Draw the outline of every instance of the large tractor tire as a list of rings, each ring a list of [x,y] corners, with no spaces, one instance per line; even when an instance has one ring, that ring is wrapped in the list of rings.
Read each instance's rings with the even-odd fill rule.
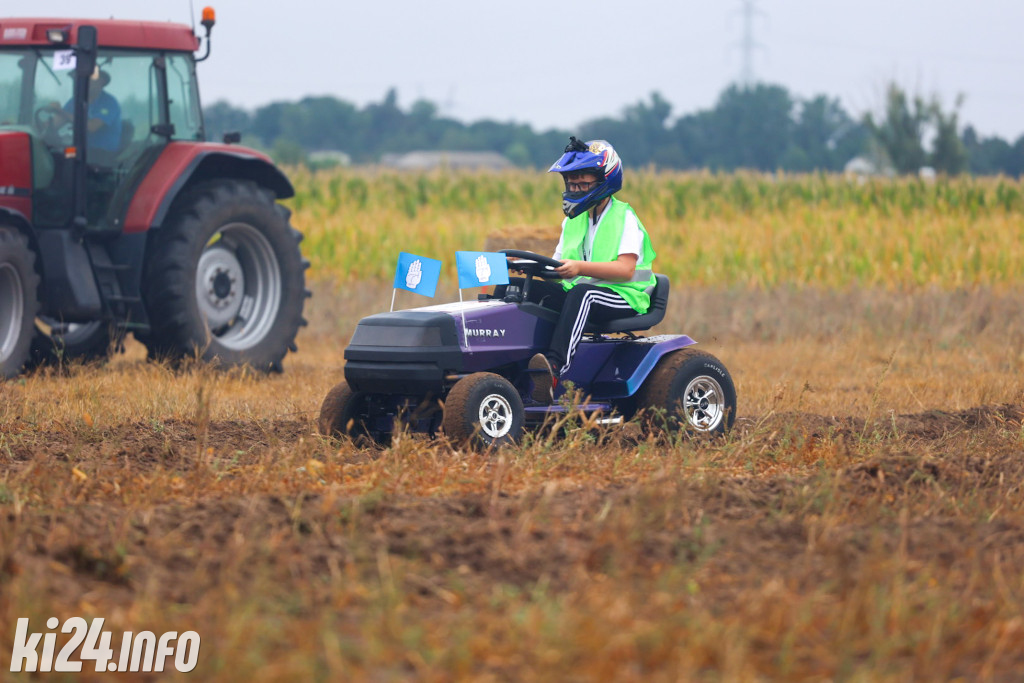
[[[289,225],[289,211],[277,203],[272,193],[250,181],[220,180],[201,184],[177,199],[168,218],[149,246],[142,291],[152,330],[141,338],[151,358],[177,360],[190,355],[226,366],[248,365],[263,371],[281,371],[284,355],[297,349],[294,341],[299,327],[306,324],[302,312],[307,293],[304,272],[308,265],[298,247],[303,235]]]
[[[691,348],[687,348],[672,353],[661,359],[638,393],[637,408],[641,410],[648,427],[676,431],[681,429],[706,434],[720,434],[729,430],[735,421],[737,402],[736,390],[730,374],[723,364],[711,354]]]
[[[507,379],[494,373],[478,372],[462,378],[452,388],[445,400],[442,427],[447,437],[454,442],[479,447],[502,446],[518,442],[524,430],[525,413],[521,397],[516,389]]]
[[[8,379],[19,375],[30,356],[32,340],[35,332],[35,319],[39,305],[38,296],[39,278],[34,268],[35,255],[29,246],[26,237],[11,227],[0,225],[0,379]]]
[[[376,421],[371,413],[372,403],[370,395],[353,389],[343,380],[329,391],[322,403],[317,425],[320,433],[325,436],[338,437],[348,436],[356,443],[360,445],[370,444],[382,447],[389,445],[392,435],[390,431],[382,431],[375,428]]]
[[[120,339],[116,344],[110,323],[103,321],[94,321],[83,323],[62,323],[43,316],[36,319],[36,329],[32,345],[31,362],[34,366],[59,365],[75,362],[85,363],[106,360],[114,349],[120,347]]]

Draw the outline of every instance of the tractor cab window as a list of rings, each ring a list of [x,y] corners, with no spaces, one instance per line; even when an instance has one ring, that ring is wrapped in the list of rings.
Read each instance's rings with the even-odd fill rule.
[[[90,103],[90,128],[89,149],[90,159],[105,165],[115,165],[124,168],[129,167],[145,149],[163,142],[153,131],[153,126],[162,122],[158,96],[158,73],[154,66],[153,54],[101,50],[97,63],[99,75],[106,83],[99,97],[106,97],[106,101],[99,106]],[[101,137],[95,132],[96,128],[105,132]]]
[[[174,138],[184,140],[203,140],[202,123],[194,61],[191,55],[172,55],[167,58],[167,83],[170,118],[175,130]]]
[[[129,51],[100,51],[98,63],[99,72],[110,77],[104,90],[115,99],[119,107],[121,131],[116,149],[120,161],[133,162],[145,148],[172,140],[201,140],[202,130],[193,59],[191,55],[140,53]]]
[[[29,58],[26,52],[18,51],[0,52],[0,126],[9,127],[28,123],[20,114],[22,95],[22,85],[24,77],[24,66]]]
[[[27,49],[0,52],[0,126],[21,128],[40,136],[49,126],[51,116],[48,109],[59,108],[71,100],[73,88],[73,72],[59,66],[53,50]],[[61,142],[54,134],[48,142],[55,147]]]

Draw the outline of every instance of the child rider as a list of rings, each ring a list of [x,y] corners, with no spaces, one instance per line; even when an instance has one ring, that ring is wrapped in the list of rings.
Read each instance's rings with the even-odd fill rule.
[[[588,322],[604,322],[647,312],[655,280],[652,268],[655,254],[645,229],[631,206],[611,196],[622,188],[622,164],[616,152],[608,142],[601,140],[582,142],[572,137],[563,154],[548,171],[562,174],[565,186],[562,205],[564,215],[561,236],[553,257],[563,264],[555,270],[562,278],[563,300],[547,303],[561,310],[548,350],[532,357],[529,364],[534,380],[533,399],[539,402],[551,402],[556,381],[569,370],[576,349]]]

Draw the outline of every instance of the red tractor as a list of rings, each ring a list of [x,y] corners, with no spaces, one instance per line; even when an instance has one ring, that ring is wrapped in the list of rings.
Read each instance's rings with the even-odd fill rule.
[[[276,201],[294,195],[292,184],[265,154],[237,145],[239,134],[225,134],[223,144],[205,142],[195,64],[209,56],[209,34],[215,20],[211,8],[203,11],[207,54],[196,59],[201,39],[186,25],[118,20],[0,19],[0,378],[17,376],[25,367],[55,359],[105,358],[130,332],[146,346],[150,357],[173,359],[194,355],[226,365],[248,365],[266,371],[279,371],[285,354],[293,350],[305,300],[305,262],[298,246],[303,236],[289,225],[289,211]]]

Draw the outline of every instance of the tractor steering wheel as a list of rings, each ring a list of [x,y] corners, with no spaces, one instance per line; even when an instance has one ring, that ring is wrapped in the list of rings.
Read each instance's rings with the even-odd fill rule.
[[[47,144],[52,147],[64,145],[71,142],[71,133],[70,122],[65,119],[60,125],[55,124],[64,112],[47,105],[35,110],[33,118],[33,126]]]
[[[562,262],[556,259],[528,251],[512,249],[503,249],[498,252],[517,259],[524,259],[514,263],[514,267],[529,276],[539,277],[543,279],[564,279],[553,270],[561,266]]]

